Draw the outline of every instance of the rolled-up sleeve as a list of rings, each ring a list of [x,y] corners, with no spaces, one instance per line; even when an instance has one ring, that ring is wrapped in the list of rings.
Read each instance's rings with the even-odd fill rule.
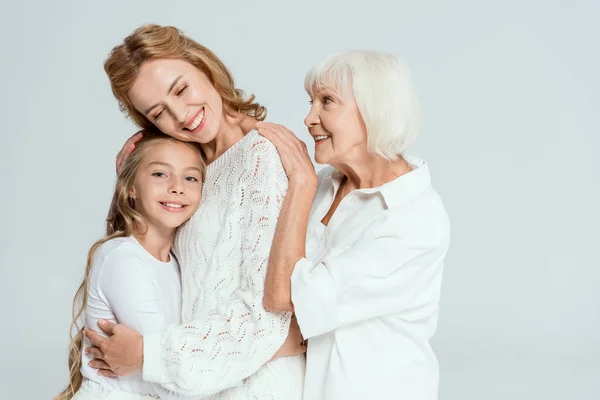
[[[418,231],[409,239],[398,234],[392,222],[379,227],[372,227],[354,244],[347,249],[332,248],[320,262],[314,263],[305,258],[299,260],[295,266],[291,279],[292,291],[292,300],[299,325],[304,338],[315,337],[345,325],[374,318],[397,313],[423,303],[438,301],[443,261],[448,249],[449,235],[442,230],[435,230],[420,235]]]

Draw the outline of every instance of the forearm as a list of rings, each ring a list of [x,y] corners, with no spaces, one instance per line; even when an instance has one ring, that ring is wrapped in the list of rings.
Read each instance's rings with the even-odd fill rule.
[[[316,182],[296,182],[290,181],[287,194],[283,202],[271,248],[265,285],[264,307],[270,310],[279,311],[293,311],[293,305],[291,299],[291,276],[295,265],[301,258],[305,257],[305,248],[307,228],[309,216],[316,189]]]
[[[234,304],[222,313],[206,311],[211,315],[199,320],[188,322],[184,325],[174,326],[144,336],[144,380],[157,383],[171,391],[202,398],[241,384],[242,380],[253,374],[269,361],[284,342],[287,335],[290,318],[289,313],[267,313],[260,305],[261,295],[257,300],[257,307],[252,307],[256,302],[249,300],[248,294],[239,296],[234,293],[234,297],[244,301],[234,300]],[[244,308],[244,303],[250,306]]]

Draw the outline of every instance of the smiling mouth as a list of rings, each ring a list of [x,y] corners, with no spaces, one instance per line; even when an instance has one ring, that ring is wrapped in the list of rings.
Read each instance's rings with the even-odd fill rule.
[[[314,137],[315,143],[318,143],[323,141],[331,137],[332,136],[328,136],[322,135],[320,136],[316,136]]]
[[[184,128],[185,129],[190,131],[194,131],[195,130],[203,123],[205,116],[205,110],[203,106],[201,109],[196,115]]]
[[[184,210],[188,205],[178,203],[166,202],[159,202],[160,205],[161,203],[162,208],[168,211],[173,212],[180,212]]]

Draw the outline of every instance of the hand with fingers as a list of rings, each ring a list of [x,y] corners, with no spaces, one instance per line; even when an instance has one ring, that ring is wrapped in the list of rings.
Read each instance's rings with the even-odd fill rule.
[[[135,143],[142,139],[144,134],[144,130],[140,130],[129,138],[124,145],[117,155],[116,160],[116,169],[117,175],[125,163],[127,158],[135,148]]]
[[[126,376],[142,371],[143,363],[143,337],[139,332],[119,324],[114,324],[108,321],[103,320],[99,320],[98,325],[103,332],[110,336],[106,338],[90,329],[85,330],[86,337],[92,342],[93,346],[85,349],[85,352],[95,358],[88,364],[93,368],[97,369],[100,375],[109,377]]]
[[[281,357],[295,356],[301,354],[306,353],[307,349],[306,341],[304,341],[298,324],[295,316],[292,316],[288,335],[284,343],[277,352],[271,359],[271,361]]]
[[[283,126],[277,124],[266,122],[260,122],[255,125],[259,134],[266,138],[274,144],[278,151],[282,163],[291,184],[309,185],[316,188],[317,184],[317,178],[314,166],[312,162],[305,143],[301,140],[297,138],[295,134]]]

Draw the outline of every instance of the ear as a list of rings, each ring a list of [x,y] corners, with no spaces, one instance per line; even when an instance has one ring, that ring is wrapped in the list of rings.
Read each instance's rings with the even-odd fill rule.
[[[129,197],[132,199],[135,199],[136,198],[136,194],[135,187],[132,187],[129,193]]]

